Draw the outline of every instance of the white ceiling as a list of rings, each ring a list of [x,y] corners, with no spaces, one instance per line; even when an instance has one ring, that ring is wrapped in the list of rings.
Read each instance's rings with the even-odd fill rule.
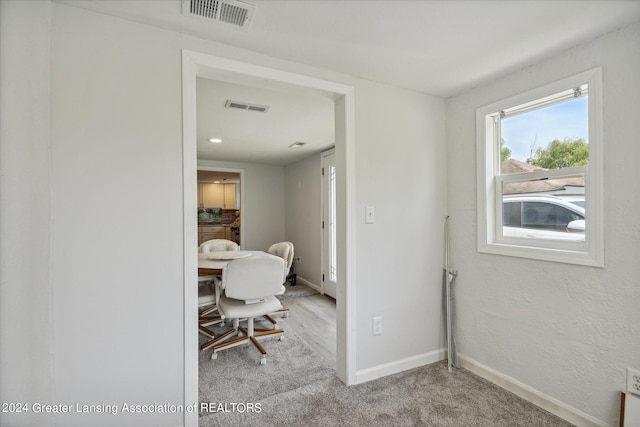
[[[267,164],[286,165],[302,159],[310,155],[334,146],[334,100],[322,94],[308,93],[291,90],[262,88],[201,78],[197,78],[197,118],[198,158],[219,161],[237,161]],[[266,113],[225,108],[226,100],[260,105],[270,107]],[[307,143],[300,148],[289,148],[290,145],[299,141]],[[208,138],[219,138],[224,141],[219,144],[211,143]]]
[[[293,1],[246,0],[257,7],[249,32],[222,24],[182,15],[182,0],[149,1],[145,0],[54,0],[62,3],[208,39],[275,57],[447,98],[536,62],[542,58],[636,21],[640,21],[640,1],[590,0],[517,0],[421,1],[417,0]],[[318,124],[326,114],[327,99],[316,97],[317,105],[304,93],[296,105],[290,91],[281,93],[256,90],[248,91],[239,86],[210,84],[202,84],[203,93],[198,93],[199,113],[199,157],[205,158],[285,164],[294,160],[280,156],[295,150],[282,148],[297,140],[318,141],[319,147],[307,146],[308,151],[332,144],[333,121],[324,128]],[[235,100],[277,106],[272,113],[288,115],[290,121],[281,118],[267,125],[268,112],[262,119],[249,117],[258,113],[244,112],[244,118],[219,109],[222,91]],[[206,148],[202,141],[217,132],[230,144]],[[307,130],[303,126],[306,122],[312,124]]]
[[[223,184],[230,183],[240,183],[241,178],[240,173],[227,172],[221,171],[199,170],[197,172],[197,182],[215,183],[219,183]]]

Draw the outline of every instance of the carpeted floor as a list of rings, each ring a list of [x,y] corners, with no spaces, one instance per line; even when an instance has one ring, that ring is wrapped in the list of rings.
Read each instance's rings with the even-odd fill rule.
[[[282,341],[277,338],[271,338],[261,341],[268,353],[266,365],[259,365],[261,353],[250,343],[219,352],[217,359],[211,360],[212,350],[201,352],[199,364],[200,370],[200,385],[199,394],[201,402],[258,402],[270,396],[297,389],[312,383],[334,377],[336,372],[315,354],[311,348],[294,332],[286,329],[285,321],[278,320],[278,324],[285,328],[285,335]],[[272,327],[266,322],[256,322],[256,327]]]
[[[348,387],[335,377],[335,371],[311,349],[309,345],[292,330],[287,330],[287,318],[277,321],[286,331],[284,342],[274,338],[262,341],[268,352],[266,366],[259,365],[260,353],[253,345],[240,346],[220,352],[216,360],[210,360],[211,350],[200,354],[200,402],[211,403],[211,411],[201,413],[199,426],[428,426],[484,426],[488,427],[513,426],[570,426],[570,424],[479,377],[462,368],[449,373],[445,362],[436,363],[357,385]]]

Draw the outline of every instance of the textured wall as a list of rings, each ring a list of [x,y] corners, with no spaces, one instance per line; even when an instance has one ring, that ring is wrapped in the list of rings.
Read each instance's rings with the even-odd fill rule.
[[[640,367],[640,265],[637,260],[640,249],[640,228],[637,223],[640,204],[636,186],[640,181],[638,162],[640,155],[640,110],[638,103],[640,92],[640,25],[636,24],[579,46],[482,87],[447,100],[447,151],[448,207],[452,220],[452,264],[460,270],[456,283],[459,351],[479,362],[610,424],[617,424],[620,389],[624,387],[626,366]],[[595,268],[482,254],[476,251],[476,162],[475,109],[492,102],[600,65],[604,73],[605,215],[605,268]]]

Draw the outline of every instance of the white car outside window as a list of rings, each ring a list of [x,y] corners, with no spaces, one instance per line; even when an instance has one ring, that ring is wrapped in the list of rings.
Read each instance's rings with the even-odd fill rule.
[[[580,242],[585,241],[585,209],[578,205],[555,196],[530,194],[531,195],[516,195],[503,197],[503,235],[507,237],[554,240]]]

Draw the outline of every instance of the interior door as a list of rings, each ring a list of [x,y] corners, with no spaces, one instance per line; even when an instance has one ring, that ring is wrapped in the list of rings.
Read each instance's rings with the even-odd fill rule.
[[[322,153],[322,196],[323,216],[322,223],[323,227],[322,252],[322,288],[324,293],[336,299],[337,266],[336,243],[336,177],[335,154],[333,149]]]

